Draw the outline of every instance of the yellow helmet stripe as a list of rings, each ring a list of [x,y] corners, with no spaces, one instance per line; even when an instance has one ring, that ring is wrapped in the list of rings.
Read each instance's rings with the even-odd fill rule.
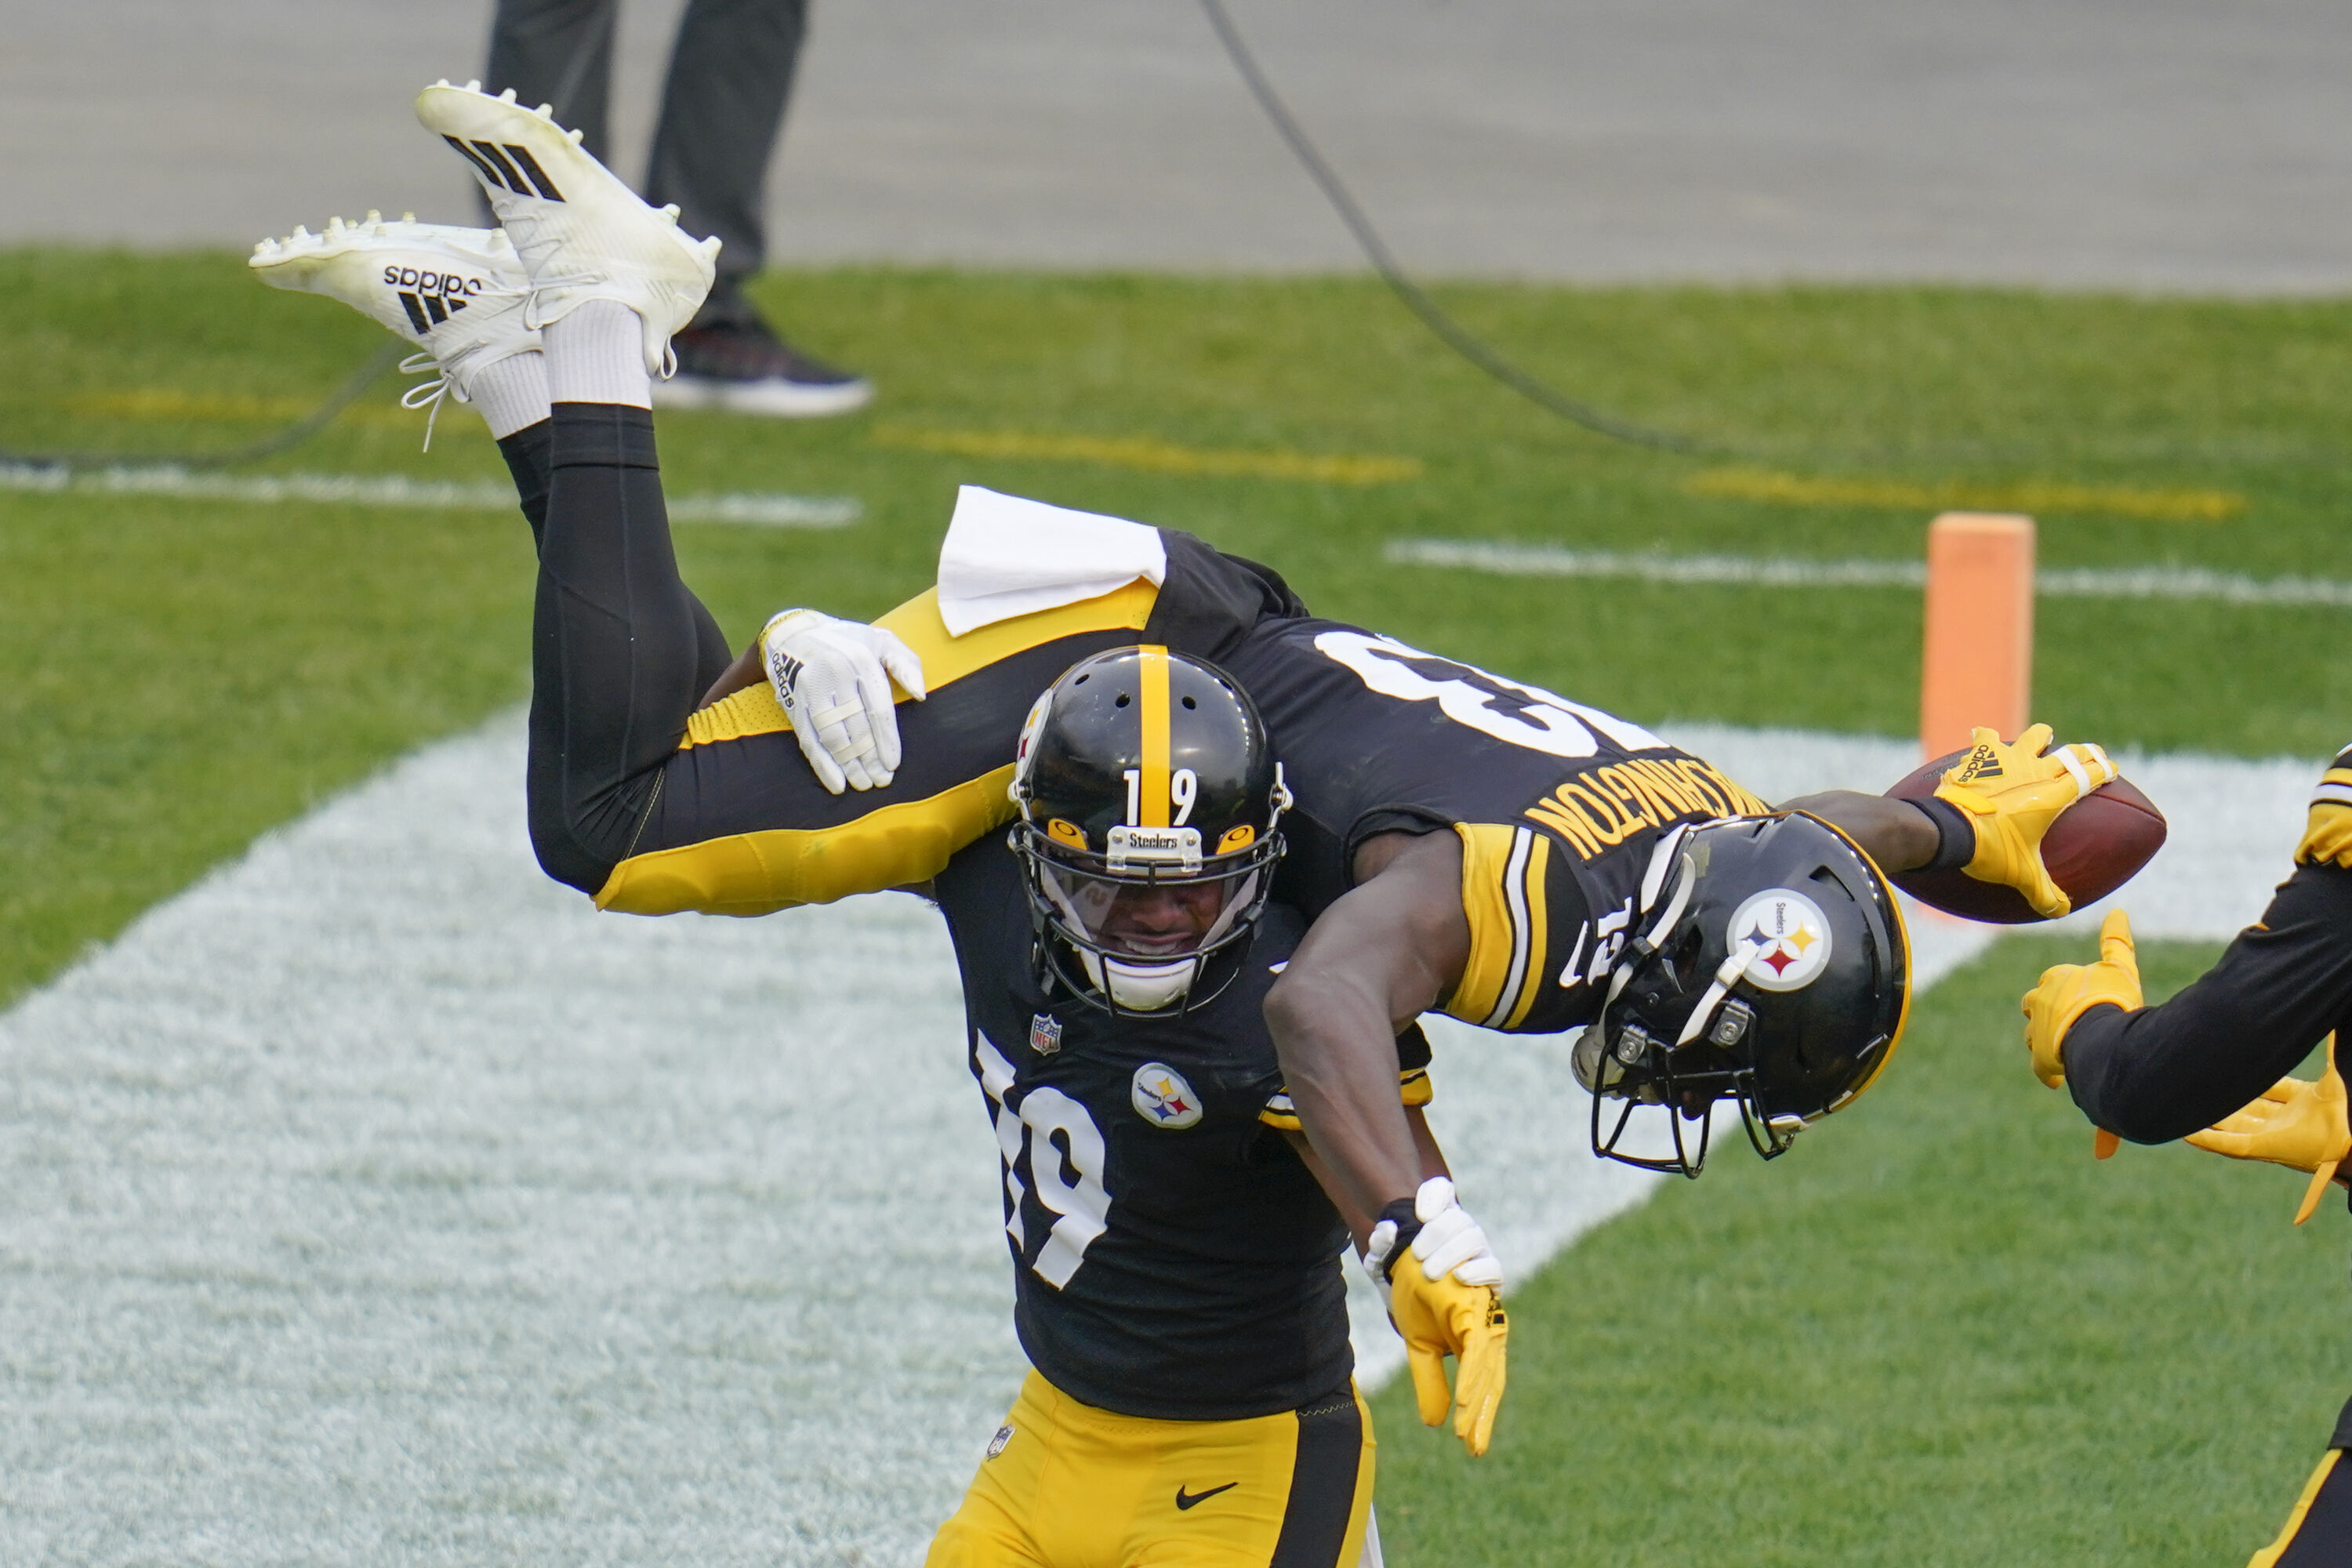
[[[1145,644],[1139,647],[1140,768],[1136,826],[1170,826],[1172,795],[1171,774],[1170,661],[1167,647]]]

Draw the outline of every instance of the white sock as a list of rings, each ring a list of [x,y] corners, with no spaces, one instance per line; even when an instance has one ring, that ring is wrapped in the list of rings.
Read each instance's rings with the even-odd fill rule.
[[[643,324],[636,312],[614,300],[589,300],[541,331],[550,401],[623,405],[650,409],[650,380],[644,367]]]
[[[550,418],[551,401],[545,355],[533,350],[507,357],[481,369],[471,377],[467,390],[470,400],[484,417],[495,440]]]

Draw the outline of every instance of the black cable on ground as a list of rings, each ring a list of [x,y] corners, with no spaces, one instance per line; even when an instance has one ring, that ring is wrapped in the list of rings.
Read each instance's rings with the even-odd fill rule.
[[[392,341],[375,352],[310,414],[264,437],[236,447],[193,454],[100,453],[26,453],[0,450],[0,466],[71,471],[136,465],[213,470],[257,461],[290,448],[312,437],[367,390],[402,355],[403,344]]]
[[[1221,0],[1199,0],[1214,32],[1249,90],[1355,238],[1377,275],[1433,334],[1486,374],[1538,405],[1602,437],[1651,449],[1685,454],[1703,453],[1710,448],[1697,440],[1626,421],[1567,395],[1523,370],[1457,322],[1407,276],[1376,228],[1307,135],[1264,74]]]

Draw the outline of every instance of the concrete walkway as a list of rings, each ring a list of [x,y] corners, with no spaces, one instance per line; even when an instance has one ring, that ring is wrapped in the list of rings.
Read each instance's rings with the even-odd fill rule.
[[[1940,278],[2195,290],[2315,290],[2352,285],[2352,11],[2326,0],[1230,0],[1272,73],[1413,265],[1433,272],[1577,279]],[[1353,267],[1355,251],[1244,95],[1192,0],[822,0],[778,178],[780,258],[1279,269]],[[405,100],[425,80],[478,71],[488,25],[483,0],[83,0],[70,6],[9,0],[0,14],[0,244],[57,239],[223,244],[372,205],[450,218],[472,210],[456,169],[410,122]],[[635,0],[625,22],[622,144],[639,151],[677,0]]]

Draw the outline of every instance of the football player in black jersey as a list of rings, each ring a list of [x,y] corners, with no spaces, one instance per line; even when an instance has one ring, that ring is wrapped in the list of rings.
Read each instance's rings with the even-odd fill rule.
[[[1013,789],[1020,812],[1009,838],[992,833],[955,854],[925,889],[947,917],[966,992],[969,1059],[997,1130],[1020,1340],[1034,1368],[929,1556],[933,1568],[1104,1563],[1377,1563],[1369,1518],[1373,1455],[1367,1415],[1353,1388],[1339,1256],[1349,1233],[1370,1244],[1373,1222],[1334,1209],[1287,1109],[1262,1007],[1305,922],[1269,895],[1290,798],[1253,705],[1222,671],[1160,647],[1141,645],[1082,659],[1039,699],[1022,731]],[[1505,1321],[1495,1297],[1500,1271],[1479,1230],[1459,1210],[1417,1106],[1426,1096],[1425,1044],[1413,1030],[1397,1096],[1419,1142],[1435,1210],[1417,1233],[1381,1238],[1418,1387],[1433,1380],[1441,1415],[1448,1403],[1428,1320],[1457,1310],[1474,1314],[1458,1381],[1476,1412],[1470,1447],[1482,1450],[1502,1388]]]
[[[2228,1157],[2282,1164],[2311,1175],[2295,1223],[2307,1219],[2352,1154],[2345,1082],[2336,1067],[2336,1047],[2352,1028],[2352,747],[2326,772],[2312,802],[2293,869],[2257,923],[2238,935],[2212,970],[2158,1006],[2145,1006],[2128,919],[2119,909],[2104,921],[2097,963],[2053,967],[2025,997],[2026,1039],[2034,1073],[2050,1088],[2063,1086],[2095,1128],[2100,1156],[2112,1153],[2118,1139],[2154,1144],[2179,1139]],[[2352,1442],[2352,1404],[2348,1404],[2279,1537],[2252,1558],[2249,1568],[2335,1568],[2352,1560],[2352,1468],[2341,1463]],[[2324,1039],[2329,1047],[2326,1070],[2316,1082],[2284,1076]]]

